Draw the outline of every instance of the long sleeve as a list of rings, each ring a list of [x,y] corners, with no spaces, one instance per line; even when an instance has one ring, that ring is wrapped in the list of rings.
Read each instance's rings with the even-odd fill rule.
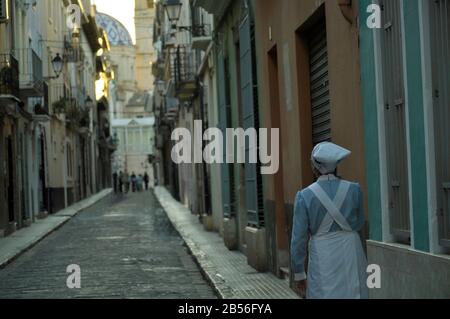
[[[309,227],[308,220],[307,210],[304,199],[300,192],[299,192],[296,197],[294,209],[293,227],[292,231],[291,250],[291,254],[292,260],[295,276],[295,281],[301,281],[306,279],[305,265],[305,261],[307,253],[307,249],[308,231]]]
[[[358,193],[359,209],[358,214],[357,225],[355,231],[359,232],[360,231],[362,230],[365,225],[365,218],[364,199],[363,194],[360,185],[358,185]]]

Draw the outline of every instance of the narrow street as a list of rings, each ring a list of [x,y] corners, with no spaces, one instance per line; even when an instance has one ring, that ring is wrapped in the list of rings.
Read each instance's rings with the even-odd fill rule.
[[[183,241],[172,225],[152,192],[139,193],[119,197],[111,195],[90,208],[80,213],[61,228],[53,233],[23,255],[0,271],[0,298],[159,298],[215,298],[213,290],[204,279],[197,266],[185,247]],[[81,269],[81,289],[68,289],[66,283],[67,278],[66,267],[73,264],[79,265]]]

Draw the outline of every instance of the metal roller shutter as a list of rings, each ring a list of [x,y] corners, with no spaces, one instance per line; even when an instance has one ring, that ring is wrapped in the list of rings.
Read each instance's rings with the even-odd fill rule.
[[[315,145],[322,142],[331,140],[331,124],[330,103],[329,88],[328,65],[328,57],[326,31],[326,27],[325,23],[321,23],[311,30],[311,36],[309,40],[310,72],[311,101],[312,111],[313,145]]]

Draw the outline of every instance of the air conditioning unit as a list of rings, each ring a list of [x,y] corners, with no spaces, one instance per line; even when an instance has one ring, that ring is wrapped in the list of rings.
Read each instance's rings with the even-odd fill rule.
[[[9,18],[9,0],[0,0],[0,23],[7,21]]]

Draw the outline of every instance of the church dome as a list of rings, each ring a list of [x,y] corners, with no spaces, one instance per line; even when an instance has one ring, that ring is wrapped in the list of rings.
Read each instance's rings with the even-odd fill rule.
[[[132,38],[131,37],[129,31],[125,28],[123,24],[114,18],[106,14],[97,12],[96,15],[96,21],[99,27],[103,28],[107,34],[109,42],[113,46],[133,46]]]

